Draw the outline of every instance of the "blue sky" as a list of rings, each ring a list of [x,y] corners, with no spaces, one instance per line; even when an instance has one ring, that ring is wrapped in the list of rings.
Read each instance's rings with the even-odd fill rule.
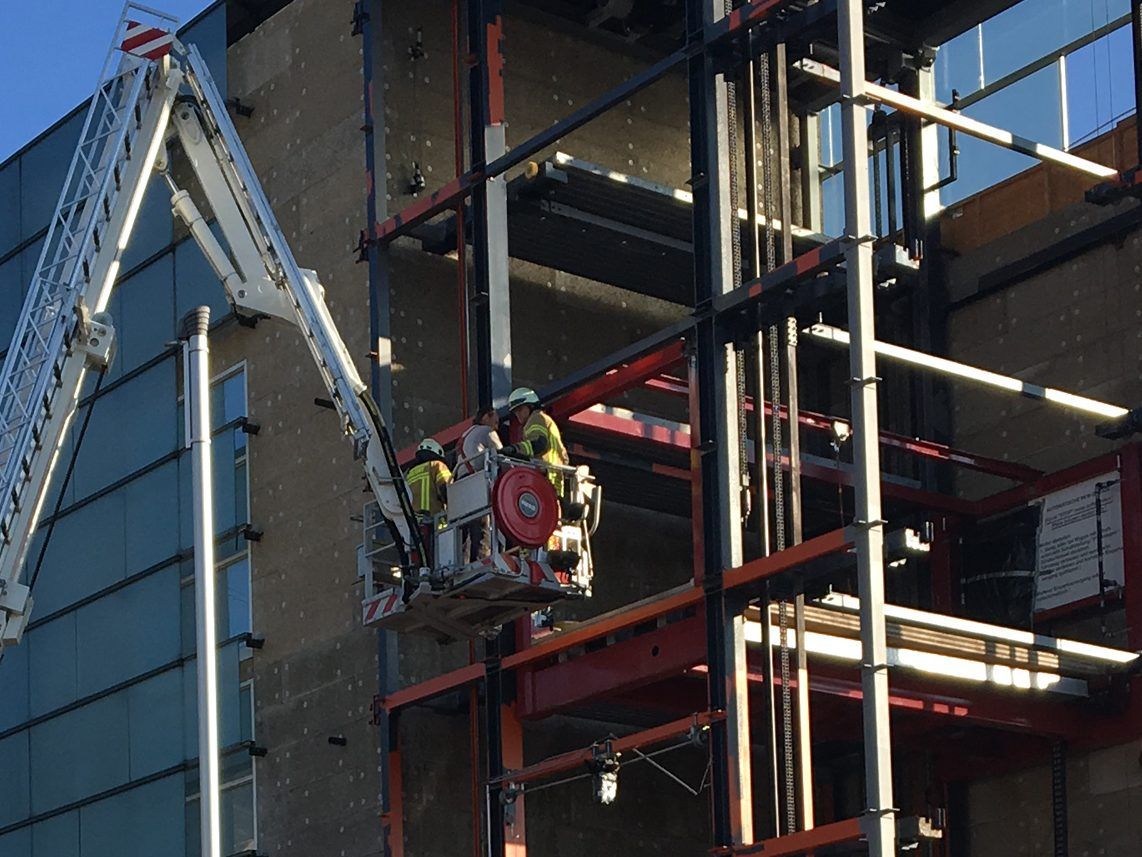
[[[97,82],[97,77],[123,7],[123,0],[0,0],[0,162],[5,159],[89,96]],[[177,16],[185,23],[211,4],[211,0],[146,0],[145,4]]]

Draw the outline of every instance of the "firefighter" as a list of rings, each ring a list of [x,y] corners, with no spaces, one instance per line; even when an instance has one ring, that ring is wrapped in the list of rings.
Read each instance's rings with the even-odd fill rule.
[[[431,555],[434,541],[434,528],[438,519],[443,521],[442,516],[446,509],[447,495],[447,484],[453,479],[444,459],[444,448],[433,438],[425,438],[418,444],[414,466],[407,471],[405,478],[411,497],[413,509],[420,522],[426,548]],[[429,564],[432,558],[428,556]]]
[[[509,397],[508,406],[514,418],[521,428],[522,440],[504,449],[505,454],[516,454],[530,458],[538,458],[550,465],[569,465],[569,457],[562,440],[560,431],[554,420],[542,410],[538,396],[535,391],[529,388],[522,387],[513,390]],[[558,493],[562,493],[563,475],[551,470],[549,477]]]

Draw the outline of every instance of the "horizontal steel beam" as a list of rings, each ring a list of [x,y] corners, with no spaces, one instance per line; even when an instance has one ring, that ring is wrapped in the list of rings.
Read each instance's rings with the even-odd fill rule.
[[[686,736],[696,729],[700,731],[708,728],[711,723],[724,719],[724,712],[707,712],[699,713],[609,741],[609,750],[619,754],[659,744],[669,740]],[[585,767],[595,756],[595,747],[588,747],[554,756],[521,769],[507,772],[500,781],[518,785],[543,779]]]
[[[808,830],[798,831],[752,844],[747,844],[712,850],[711,855],[725,855],[725,857],[737,857],[747,855],[764,855],[764,857],[800,857],[833,846],[860,842],[864,836],[860,818],[853,818],[814,827]]]
[[[864,87],[865,96],[870,100],[916,116],[1045,162],[1058,164],[1098,178],[1108,179],[1118,176],[1117,170],[1034,141],[976,120],[942,106],[915,98],[875,83],[865,82]],[[800,70],[820,80],[840,85],[840,73],[835,69],[814,60],[802,60],[796,65]]]
[[[1024,465],[980,455],[933,441],[881,431],[879,440],[883,446],[898,449],[916,456],[946,462],[969,469],[987,473],[1020,482],[1031,482],[1045,475],[1043,471]],[[849,420],[801,409],[798,415],[799,424],[810,429],[826,433],[833,433],[839,425],[849,430]],[[668,377],[650,379],[644,386],[651,390],[660,391],[683,397],[688,396],[688,386],[685,380]],[[753,412],[753,399],[747,396],[746,401],[747,411]],[[766,414],[772,414],[772,403],[766,402]],[[786,407],[780,406],[781,417],[787,419]]]
[[[684,356],[684,346],[681,339],[675,339],[659,349],[609,370],[596,379],[585,382],[569,392],[551,402],[548,410],[554,418],[558,419],[574,414],[602,401],[636,387],[681,362]]]
[[[1018,393],[1025,397],[1057,404],[1070,409],[1106,418],[1120,418],[1129,414],[1129,409],[1057,389],[1029,383],[1016,378],[900,346],[878,341],[873,344],[877,355],[912,366],[978,383],[998,389]],[[804,334],[814,341],[847,347],[849,343],[849,333],[831,325],[815,324],[804,330]]]

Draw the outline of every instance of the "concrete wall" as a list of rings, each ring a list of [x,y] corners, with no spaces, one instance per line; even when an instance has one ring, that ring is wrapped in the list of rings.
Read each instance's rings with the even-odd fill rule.
[[[251,418],[262,425],[251,445],[251,514],[265,534],[252,553],[254,631],[265,636],[266,646],[245,664],[255,684],[256,739],[269,753],[256,762],[260,853],[368,856],[381,853],[376,739],[368,708],[377,687],[376,636],[361,629],[354,551],[361,535],[352,519],[363,503],[361,472],[332,412],[314,407],[313,397],[325,395],[317,372],[299,336],[283,323],[268,322],[234,334],[247,358]],[[360,40],[349,35],[352,4],[296,0],[230,49],[229,94],[255,107],[253,117],[234,120],[299,263],[319,270],[333,316],[367,378],[368,313],[366,269],[356,264],[354,249],[364,210]],[[328,744],[329,736],[345,736],[345,747]]]
[[[1063,242],[1131,209],[1134,202],[1102,207],[1082,202],[1082,191],[1094,182],[1040,167],[1024,173],[949,210],[941,224],[944,250],[953,254],[946,262],[946,283],[953,306],[948,318],[949,357],[1038,383],[1132,408],[1142,397],[1142,352],[1138,347],[1142,314],[1142,232],[1132,227],[1078,250],[1074,255],[1026,276],[988,288],[1002,269],[1025,258],[1050,251]],[[955,442],[959,447],[1053,471],[1115,448],[1094,436],[1097,417],[1075,415],[1057,407],[959,383],[953,385],[953,418]],[[1133,122],[1089,146],[1088,156],[1112,165],[1133,157]],[[957,484],[961,493],[974,497],[1006,484],[966,473]]]

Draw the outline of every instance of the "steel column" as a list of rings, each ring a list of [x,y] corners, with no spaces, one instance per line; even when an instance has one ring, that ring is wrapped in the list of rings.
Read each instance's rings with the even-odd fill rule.
[[[820,167],[820,125],[818,113],[810,113],[799,117],[799,161],[801,210],[800,225],[815,232],[823,232],[823,221]]]
[[[384,116],[384,85],[382,64],[377,61],[383,54],[383,0],[359,0],[356,11],[356,25],[362,40],[363,97],[366,176],[366,233],[363,244],[367,257],[369,290],[370,348],[375,353],[370,365],[370,391],[387,424],[392,425],[392,365],[389,245],[377,241],[377,224],[387,219],[386,180],[384,176],[386,141],[384,126],[376,128],[375,116]],[[393,857],[403,852],[403,840],[400,797],[393,789],[399,789],[400,771],[392,771],[390,766],[394,758],[399,762],[399,754],[382,751],[379,758],[381,789],[380,799],[385,856]],[[396,689],[398,678],[398,639],[395,633],[377,630],[378,693],[383,697]],[[390,734],[395,732],[395,721],[387,710],[380,708],[376,713],[377,726],[383,741],[388,742]],[[382,166],[378,189],[377,164]]]
[[[723,341],[715,315],[702,312],[696,327],[696,360],[698,412],[696,439],[701,485],[701,524],[707,640],[709,709],[726,713],[725,720],[712,724],[710,736],[712,828],[715,846],[728,846],[750,841],[753,835],[749,748],[748,682],[742,605],[728,604],[722,586],[723,570],[741,563],[740,497],[735,480],[739,474],[736,396],[736,360]],[[733,288],[732,230],[737,228],[736,212],[731,210],[728,108],[726,78],[714,71],[712,59],[705,50],[695,52],[689,63],[690,124],[695,276],[695,306],[701,312],[718,296]],[[686,32],[691,45],[703,41],[706,26],[724,17],[724,0],[686,0]]]
[[[884,524],[881,513],[874,309],[873,253],[869,204],[868,142],[865,107],[864,4],[859,0],[843,0],[838,4],[839,46],[841,61],[842,124],[847,246],[848,314],[851,339],[850,358],[853,422],[855,519],[854,538],[857,551],[861,618],[863,715],[867,813],[864,825],[871,857],[892,857],[896,854],[886,632],[884,612]]]
[[[522,726],[517,711],[517,706],[515,702],[501,706],[502,759],[505,770],[521,770],[525,765]],[[505,857],[527,857],[524,794],[511,794],[504,808],[504,825],[503,830]]]
[[[472,192],[474,276],[471,291],[471,316],[474,321],[475,355],[478,402],[480,406],[501,406],[505,404],[512,385],[507,218],[507,179],[503,175],[476,182]],[[504,105],[501,0],[468,0],[468,49],[476,59],[470,72],[470,169],[481,174],[488,163],[502,156],[506,151]]]
[[[202,305],[184,318],[183,335],[184,406],[186,445],[192,452],[197,691],[200,840],[202,857],[222,857],[221,836],[220,756],[215,583],[216,579],[214,545],[215,538],[211,440],[211,401],[208,333],[210,308]]]
[[[488,783],[486,793],[486,840],[488,857],[506,857],[506,832],[502,778],[504,771],[502,716],[503,712],[503,674],[499,655],[501,642],[505,635],[501,634],[500,639],[489,639],[486,644],[485,717],[486,760]]]

